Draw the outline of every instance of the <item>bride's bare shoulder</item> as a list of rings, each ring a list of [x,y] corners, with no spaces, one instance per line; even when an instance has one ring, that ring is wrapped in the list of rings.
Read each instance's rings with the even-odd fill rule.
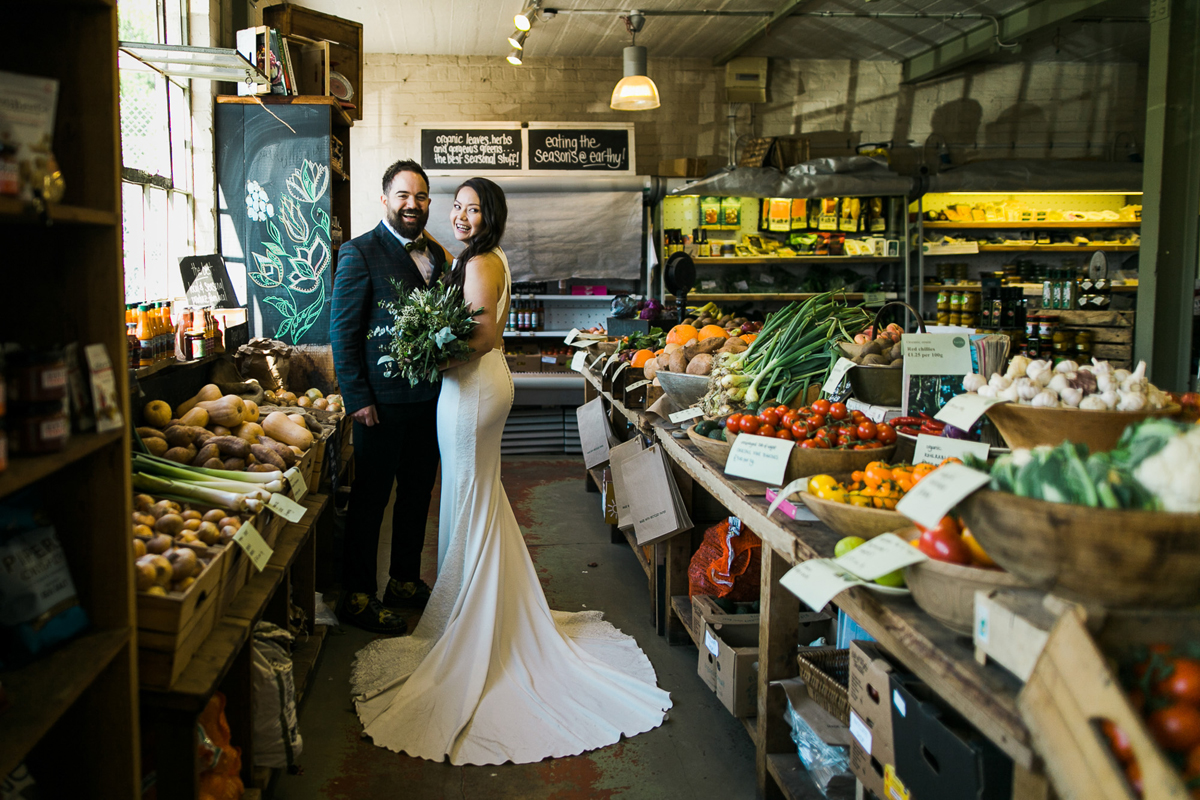
[[[468,264],[468,270],[476,272],[482,276],[494,278],[499,275],[502,281],[504,273],[504,265],[501,259],[494,251],[490,251],[472,257]]]

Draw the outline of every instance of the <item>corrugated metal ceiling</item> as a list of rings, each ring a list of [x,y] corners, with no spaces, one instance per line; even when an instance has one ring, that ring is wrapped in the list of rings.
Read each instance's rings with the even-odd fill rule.
[[[523,6],[523,0],[302,0],[296,4],[364,23],[364,48],[369,52],[501,57],[507,53],[513,15]],[[789,58],[881,60],[901,60],[986,23],[981,20],[830,18],[796,15],[774,25],[768,35],[755,42],[743,55]],[[715,58],[764,23],[761,17],[731,16],[657,16],[652,12],[711,11],[773,11],[779,0],[639,0],[629,5],[648,14],[637,43],[647,46],[650,58]],[[615,0],[548,0],[544,5],[564,12],[535,24],[524,49],[529,58],[598,56],[617,57],[630,41]],[[1000,57],[1041,60],[1087,60],[1126,61],[1144,59],[1148,29],[1147,25],[1084,21],[1068,24],[1025,43],[1022,53]],[[797,5],[800,12],[968,14],[1002,15],[1028,5],[1028,0],[815,0]],[[1087,17],[1145,18],[1148,0],[1116,0]],[[567,11],[610,9],[611,13],[595,15]]]

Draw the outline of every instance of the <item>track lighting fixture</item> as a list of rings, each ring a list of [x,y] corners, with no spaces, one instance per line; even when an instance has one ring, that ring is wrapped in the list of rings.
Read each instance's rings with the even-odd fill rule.
[[[527,31],[531,28],[535,13],[541,8],[542,0],[526,0],[525,5],[521,12],[514,16],[514,25],[520,31]]]
[[[507,60],[510,64],[518,66],[522,64],[521,50],[513,49],[507,57]]]
[[[515,50],[522,50],[525,41],[528,35],[528,31],[517,31],[508,38],[508,42]]]

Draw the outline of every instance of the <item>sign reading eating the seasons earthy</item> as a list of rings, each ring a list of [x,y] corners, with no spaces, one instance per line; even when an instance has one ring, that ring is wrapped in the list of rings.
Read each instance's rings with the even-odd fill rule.
[[[631,172],[631,134],[628,128],[536,128],[531,126],[528,131],[529,157],[528,169],[535,171],[566,171]]]
[[[421,164],[429,170],[506,170],[519,171],[522,167],[522,138],[520,129],[421,129]]]

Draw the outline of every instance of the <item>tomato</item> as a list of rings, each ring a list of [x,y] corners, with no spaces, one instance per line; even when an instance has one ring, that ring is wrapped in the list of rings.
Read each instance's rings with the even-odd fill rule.
[[[1159,744],[1166,749],[1186,753],[1200,744],[1200,709],[1183,702],[1178,702],[1172,705],[1153,711],[1147,719],[1149,729],[1152,735]]]
[[[786,405],[781,404],[775,408],[775,409],[781,418],[792,410]]]
[[[789,427],[796,441],[802,441],[808,438],[809,431],[807,426],[804,421],[796,421]]]
[[[820,415],[816,415],[805,419],[805,424],[810,434],[822,429],[825,423],[825,417]]]
[[[1109,741],[1110,747],[1113,753],[1122,763],[1127,764],[1134,760],[1134,755],[1128,735],[1112,721],[1107,719],[1101,719],[1101,726],[1102,730]]]
[[[922,533],[929,530],[938,531],[946,535],[952,534],[956,536],[961,536],[961,528],[954,517],[947,515],[942,518],[937,525],[932,528],[927,528],[919,524],[916,526]]]
[[[759,420],[755,417],[745,414],[739,422],[739,432],[747,434],[755,434],[759,431],[760,424]]]
[[[1189,782],[1200,776],[1200,745],[1193,748],[1188,752],[1184,774],[1185,781]]]
[[[858,439],[857,428],[852,425],[841,425],[843,426],[838,426],[837,431],[839,438],[845,439],[847,443],[852,443]]]
[[[728,431],[736,432],[740,432],[740,421],[744,415],[738,414],[731,414],[726,421],[726,427]]]
[[[876,440],[885,445],[893,444],[897,439],[897,435],[895,430],[892,426],[885,423],[881,423],[876,426]]]
[[[818,448],[823,449],[831,449],[831,445],[828,438],[817,437],[814,441],[816,441]]]
[[[766,423],[764,423],[758,428],[757,435],[774,438],[776,431],[774,426]]]
[[[847,417],[848,413],[846,406],[842,403],[833,403],[830,407],[829,414],[832,418],[839,421],[844,419]]]
[[[781,422],[789,428],[791,428],[800,418],[798,414],[792,410],[790,410],[781,416]]]
[[[815,415],[827,415],[832,407],[830,402],[826,399],[818,399],[812,403],[812,409]]]
[[[794,441],[794,435],[789,428],[783,427],[778,430],[775,435],[776,438],[783,439],[790,441]]]
[[[813,437],[814,438],[826,441],[827,443],[831,443],[836,438],[836,434],[828,428],[822,428],[817,431]]]
[[[762,423],[775,427],[779,426],[780,416],[778,412],[775,408],[769,408],[760,412],[758,417]]]
[[[944,517],[935,528],[923,528],[918,524],[921,534],[919,548],[925,555],[933,559],[945,562],[966,565],[971,563],[971,553],[958,531],[958,524],[950,517]]]
[[[1175,658],[1168,660],[1172,668],[1171,675],[1155,686],[1155,693],[1180,701],[1194,704],[1200,704],[1200,661],[1189,658]]]
[[[877,434],[877,426],[871,420],[860,421],[857,427],[857,438],[861,440],[872,440],[876,438]]]
[[[806,449],[816,449],[820,448],[820,440],[816,439],[805,439],[799,443],[799,447]]]

